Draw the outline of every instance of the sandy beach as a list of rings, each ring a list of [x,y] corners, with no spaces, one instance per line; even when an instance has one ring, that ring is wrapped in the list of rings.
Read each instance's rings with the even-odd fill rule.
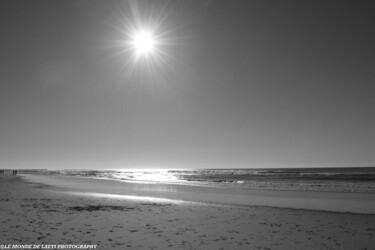
[[[123,195],[93,195],[86,191],[52,186],[39,183],[26,182],[22,177],[2,176],[0,180],[0,245],[21,244],[42,244],[52,250],[55,244],[97,245],[97,249],[375,249],[375,214],[361,214],[260,206],[245,206],[195,202],[187,202],[164,198],[152,199],[141,198],[136,199]]]

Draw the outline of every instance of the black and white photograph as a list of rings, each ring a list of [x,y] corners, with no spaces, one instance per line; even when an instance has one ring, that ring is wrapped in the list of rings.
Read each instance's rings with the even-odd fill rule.
[[[0,249],[99,250],[151,249],[246,250],[375,250],[375,2],[367,0],[88,0],[0,0]]]

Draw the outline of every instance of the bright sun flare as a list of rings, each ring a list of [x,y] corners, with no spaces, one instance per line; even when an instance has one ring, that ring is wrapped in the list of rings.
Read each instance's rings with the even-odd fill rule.
[[[141,82],[157,82],[159,83],[168,81],[166,71],[170,69],[171,64],[177,62],[170,52],[171,46],[175,46],[176,37],[173,36],[174,28],[166,29],[170,26],[164,23],[168,15],[163,10],[160,14],[156,9],[148,11],[147,9],[143,10],[144,5],[139,5],[139,1],[129,1],[131,13],[123,13],[118,18],[120,21],[119,25],[114,24],[114,26],[119,32],[119,40],[113,41],[113,47],[117,49],[114,55],[121,56],[121,69],[126,77],[136,77]]]
[[[151,32],[145,31],[139,31],[134,35],[132,44],[138,54],[149,54],[153,52],[155,45],[155,39],[153,36]]]

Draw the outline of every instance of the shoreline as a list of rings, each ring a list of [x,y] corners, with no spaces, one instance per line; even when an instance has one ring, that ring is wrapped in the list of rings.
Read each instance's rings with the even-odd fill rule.
[[[244,190],[236,188],[219,188],[203,186],[183,185],[179,184],[143,183],[131,183],[105,179],[97,179],[68,176],[30,175],[22,175],[25,181],[49,185],[69,191],[103,194],[159,198],[164,199],[179,200],[191,202],[199,202],[215,204],[237,205],[244,206],[260,206],[289,208],[321,211],[342,212],[365,214],[375,214],[375,194],[361,193],[343,193],[321,192],[263,190]]]
[[[0,222],[2,226],[0,230],[0,244],[97,244],[97,249],[218,249],[278,249],[282,250],[297,249],[371,249],[374,245],[375,215],[342,213],[295,209],[289,208],[235,206],[185,202],[179,203],[111,198],[107,196],[72,195],[63,189],[41,184],[24,181],[21,177],[0,177]]]

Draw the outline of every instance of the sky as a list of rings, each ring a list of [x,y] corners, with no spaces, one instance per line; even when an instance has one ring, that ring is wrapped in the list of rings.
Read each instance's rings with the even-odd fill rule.
[[[375,165],[375,20],[372,1],[282,1],[172,0],[168,1],[58,0],[2,0],[0,11],[0,168],[249,168],[278,167],[343,167]],[[155,27],[154,34],[161,41],[156,46],[158,53],[136,59],[128,46],[130,28]]]

